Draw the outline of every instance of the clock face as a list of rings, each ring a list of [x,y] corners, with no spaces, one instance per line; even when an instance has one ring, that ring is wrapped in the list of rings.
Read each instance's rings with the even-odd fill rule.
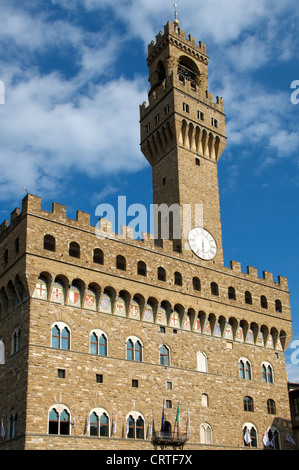
[[[188,235],[188,240],[191,250],[199,257],[204,260],[212,260],[216,256],[217,250],[217,246],[214,238],[209,232],[202,228],[193,228]]]

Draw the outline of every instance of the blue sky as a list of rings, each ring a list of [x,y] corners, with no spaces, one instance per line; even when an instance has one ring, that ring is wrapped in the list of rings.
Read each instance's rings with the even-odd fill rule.
[[[148,44],[173,16],[173,1],[163,0],[2,0],[0,19],[0,79],[5,85],[5,104],[0,106],[0,176],[0,220],[9,219],[11,210],[20,206],[25,186],[30,193],[42,196],[44,209],[50,208],[53,201],[67,205],[69,217],[74,217],[77,209],[91,213],[94,225],[96,207],[101,203],[117,204],[117,195],[126,195],[128,204],[139,203],[148,206],[152,203],[151,169],[139,149],[139,104],[147,100],[148,80],[146,60]],[[299,381],[296,347],[299,336],[298,252],[299,138],[298,127],[299,105],[291,103],[292,82],[299,79],[299,6],[296,0],[178,0],[178,15],[181,28],[206,44],[210,59],[208,90],[224,98],[227,121],[228,143],[219,163],[219,177],[225,266],[232,260],[241,262],[244,273],[248,265],[256,267],[260,276],[264,270],[273,273],[275,281],[279,275],[288,277],[291,297],[294,337],[286,355],[289,379]]]

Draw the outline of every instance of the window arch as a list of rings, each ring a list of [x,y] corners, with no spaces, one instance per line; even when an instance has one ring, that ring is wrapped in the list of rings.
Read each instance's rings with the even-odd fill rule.
[[[242,379],[252,380],[252,371],[250,361],[245,358],[241,358],[239,362],[239,377]]]
[[[44,249],[50,251],[55,252],[56,250],[56,241],[54,237],[55,236],[49,235],[45,235],[44,238]]]
[[[219,296],[219,288],[217,283],[213,282],[212,282],[210,286],[211,288],[211,294],[214,295]]]
[[[200,351],[197,354],[197,370],[201,372],[207,372],[208,370],[208,361],[207,356],[204,352]]]
[[[145,420],[143,416],[137,412],[133,411],[127,416],[126,423],[126,430],[127,438],[136,439],[144,439]]]
[[[230,286],[228,289],[228,298],[232,300],[236,300],[236,293],[234,287]]]
[[[193,277],[193,289],[199,291],[201,290],[201,283],[199,278],[197,277]]]
[[[281,301],[277,299],[276,301],[275,299],[275,311],[281,313],[282,313],[282,305]]]
[[[107,356],[108,345],[108,341],[107,336],[103,331],[99,330],[96,330],[91,333],[90,338],[90,353],[95,355],[106,356]]]
[[[126,346],[126,356],[127,360],[142,362],[143,358],[143,347],[141,341],[136,337],[132,336],[127,339]]]
[[[52,326],[51,333],[51,345],[52,347],[61,349],[68,350],[70,349],[70,331],[69,327],[65,324],[61,322],[58,322]]]
[[[245,303],[248,304],[252,305],[252,294],[248,291],[246,291],[245,294]]]
[[[116,268],[123,271],[126,271],[126,260],[124,256],[120,255],[119,254],[116,258]]]
[[[212,430],[211,426],[207,423],[203,423],[200,427],[200,439],[201,443],[206,444],[211,444],[213,443],[212,434]]]
[[[267,408],[268,414],[271,414],[276,415],[276,405],[274,400],[270,399],[268,399],[267,402]]]
[[[180,272],[175,272],[174,277],[174,284],[177,285],[182,286],[182,276]]]
[[[14,331],[12,337],[12,347],[11,351],[12,353],[13,354],[19,351],[21,347],[21,331],[20,327],[17,327]]]
[[[262,381],[266,383],[272,383],[274,382],[273,373],[273,369],[271,365],[267,362],[263,362],[265,363],[262,363]]]
[[[48,417],[48,433],[58,435],[70,435],[70,413],[68,409],[63,404],[54,405],[50,410]]]
[[[272,444],[274,449],[280,449],[280,437],[278,429],[274,426],[271,426],[271,427],[268,432],[268,438],[271,443]]]
[[[97,264],[103,265],[104,263],[104,254],[102,250],[98,248],[96,248],[93,253],[93,262]]]
[[[162,345],[159,350],[160,358],[160,365],[169,366],[170,364],[170,360],[169,349],[166,345]]]
[[[246,411],[253,412],[254,410],[253,401],[252,397],[248,396],[244,396],[243,399],[244,411]]]
[[[17,437],[17,429],[18,419],[18,415],[16,411],[11,411],[9,421],[9,431],[8,433],[9,439],[13,439],[13,438]]]
[[[158,280],[160,281],[164,281],[165,283],[166,279],[166,272],[164,268],[162,267],[158,267],[157,276],[158,274]]]
[[[243,427],[243,441],[245,446],[256,447],[258,446],[257,437],[257,431],[255,427],[252,423],[246,423]]]
[[[104,437],[109,437],[110,433],[110,420],[109,415],[106,410],[105,410],[101,408],[97,408],[92,411],[89,417],[89,435],[91,436]]]
[[[261,307],[265,309],[269,308],[268,307],[268,304],[267,299],[263,294],[260,299]]]
[[[146,263],[142,261],[138,261],[137,268],[137,273],[138,275],[147,276],[147,268]]]
[[[80,248],[79,244],[75,242],[71,242],[69,246],[69,254],[71,257],[78,258],[79,260],[80,256]]]

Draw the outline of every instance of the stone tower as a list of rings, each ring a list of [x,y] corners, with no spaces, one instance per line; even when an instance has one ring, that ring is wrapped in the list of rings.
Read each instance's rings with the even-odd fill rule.
[[[164,29],[148,47],[148,60],[150,89],[148,107],[145,103],[140,107],[141,139],[141,150],[152,167],[154,205],[166,204],[169,209],[173,205],[178,205],[179,218],[175,218],[175,212],[170,220],[169,238],[174,240],[174,248],[178,251],[189,251],[191,257],[199,259],[203,264],[208,263],[223,265],[222,239],[219,200],[217,163],[226,145],[225,119],[223,100],[217,96],[216,103],[207,89],[208,73],[208,60],[205,43],[197,44],[195,38],[186,35],[179,27],[177,17],[173,23],[168,22]],[[157,228],[156,239],[167,238],[167,234],[163,236],[161,227],[166,219],[162,212]],[[197,227],[204,228],[204,238],[201,230],[193,230]]]

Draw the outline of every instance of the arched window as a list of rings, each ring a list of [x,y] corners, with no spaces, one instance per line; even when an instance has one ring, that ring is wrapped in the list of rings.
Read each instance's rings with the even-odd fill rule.
[[[163,345],[162,345],[159,350],[160,356],[160,365],[168,366],[169,364],[169,350],[167,346]]]
[[[50,235],[45,235],[44,238],[44,249],[50,251],[55,252],[56,248],[56,242],[54,236]]]
[[[105,334],[100,331],[96,330],[98,331],[93,332],[90,337],[90,353],[95,355],[106,356],[107,356],[107,338]]]
[[[49,434],[64,435],[70,435],[70,415],[67,409],[66,409],[61,405],[57,405],[51,409],[49,413],[48,426],[48,430]]]
[[[98,248],[96,248],[93,253],[93,262],[98,264],[103,265],[104,263],[104,254],[102,250]]]
[[[132,413],[127,419],[127,423],[126,427],[127,433],[127,438],[136,439],[144,439],[144,420],[141,415],[137,416],[136,417],[136,413]]]
[[[268,432],[268,438],[269,440],[272,444],[274,449],[280,449],[280,442],[279,433],[276,427],[275,426],[271,426],[270,430]]]
[[[108,415],[104,410],[98,409],[97,410],[93,412],[90,416],[89,421],[89,432],[90,436],[104,437],[108,437],[109,435],[109,419]]]
[[[201,286],[200,279],[197,277],[193,277],[193,289],[199,291],[201,290]]]
[[[275,308],[276,312],[282,313],[282,304],[280,300],[276,300],[275,303]]]
[[[78,258],[79,260],[80,256],[80,248],[79,244],[75,242],[71,242],[69,246],[69,254],[71,257]]]
[[[236,295],[235,290],[231,285],[228,289],[228,298],[232,300],[236,300]]]
[[[126,356],[128,360],[140,362],[142,361],[142,345],[139,339],[135,337],[131,337],[127,340],[126,347],[127,354]]]
[[[262,308],[266,309],[268,308],[268,304],[267,299],[263,294],[260,299],[261,305]]]
[[[123,255],[118,255],[116,258],[116,268],[121,270],[126,271],[126,260]]]
[[[13,439],[13,438],[17,437],[17,429],[18,417],[17,412],[13,411],[12,411],[10,415],[9,422],[9,431],[8,433],[9,439]]]
[[[266,383],[273,383],[273,371],[272,367],[268,362],[267,364],[266,362],[262,364],[262,381]]]
[[[208,368],[208,364],[207,357],[205,353],[201,351],[200,350],[197,354],[197,370],[201,372],[207,372]]]
[[[166,272],[164,268],[163,267],[159,267],[158,270],[157,275],[158,273],[158,280],[160,281],[164,281],[165,283],[166,279]]]
[[[203,423],[200,427],[200,440],[202,444],[211,444],[213,443],[212,434],[212,430],[211,426],[207,423]]]
[[[147,276],[147,268],[146,263],[142,261],[138,261],[137,268],[137,273],[138,275]]]
[[[268,414],[272,414],[275,415],[276,413],[276,408],[275,401],[271,399],[268,399],[267,402],[267,408]]]
[[[243,399],[244,411],[246,411],[253,412],[254,410],[253,403],[253,399],[251,397],[247,396],[246,395]]]
[[[239,376],[242,380],[243,379],[251,380],[252,377],[251,368],[250,362],[245,358],[241,358],[239,362]]]
[[[248,291],[246,291],[245,294],[245,303],[248,304],[252,305],[252,296],[250,292]]]
[[[257,447],[257,431],[255,427],[250,423],[247,423],[243,428],[243,433],[244,445],[247,446],[253,447]]]
[[[201,403],[203,407],[208,407],[209,405],[209,399],[208,394],[204,393],[203,392],[202,397]]]
[[[219,294],[219,288],[217,284],[218,283],[212,282],[211,285],[211,294],[214,295],[218,296]]]
[[[58,323],[54,325],[53,326],[51,332],[51,345],[52,347],[61,349],[68,350],[70,349],[70,331],[68,327],[64,324],[62,323]]]
[[[182,285],[182,277],[181,273],[177,272],[175,272],[174,277],[174,281],[175,285],[183,286]]]
[[[13,354],[19,351],[21,346],[21,330],[19,327],[15,329],[12,336],[12,354]]]

